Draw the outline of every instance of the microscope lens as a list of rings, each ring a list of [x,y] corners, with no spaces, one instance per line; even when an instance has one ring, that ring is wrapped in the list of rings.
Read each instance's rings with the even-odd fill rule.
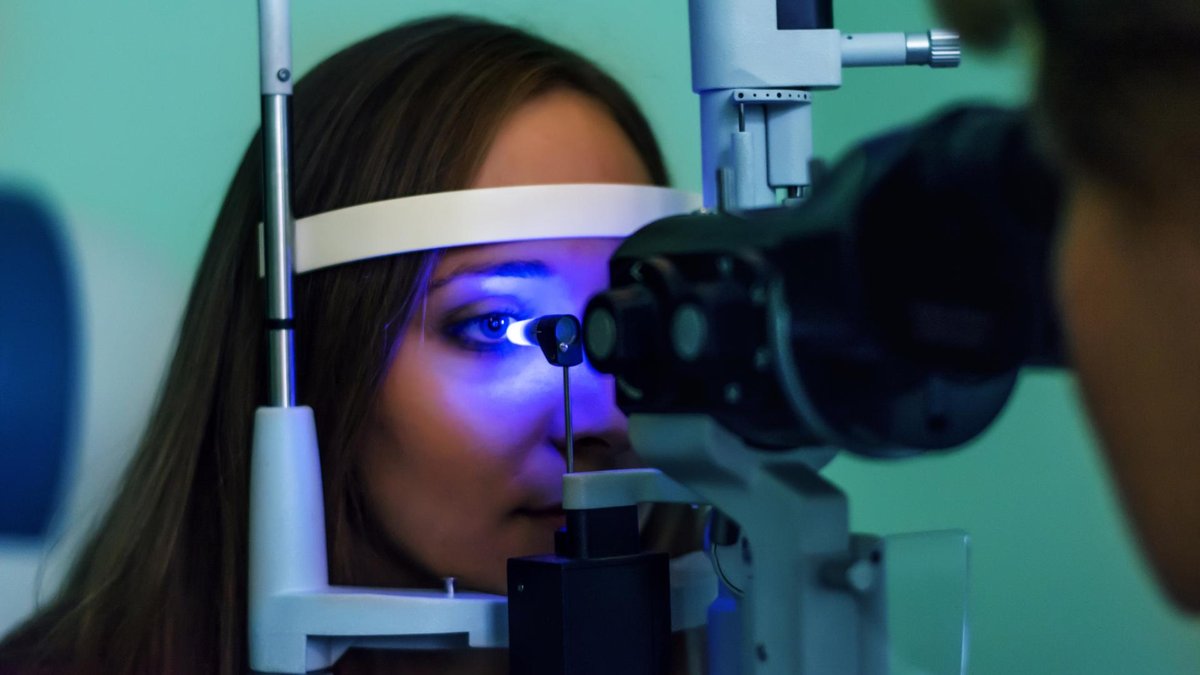
[[[564,317],[556,322],[555,329],[556,341],[560,343],[573,344],[578,338],[577,322],[569,319]]]

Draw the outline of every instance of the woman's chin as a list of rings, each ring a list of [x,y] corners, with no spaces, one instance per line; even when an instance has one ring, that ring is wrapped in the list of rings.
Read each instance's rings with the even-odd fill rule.
[[[500,552],[489,564],[489,568],[469,585],[463,585],[467,580],[460,580],[460,585],[485,592],[503,595],[507,593],[507,563],[509,559],[533,556],[554,554],[554,533],[561,525],[562,517],[549,516],[519,517],[518,529],[509,545],[498,547]]]

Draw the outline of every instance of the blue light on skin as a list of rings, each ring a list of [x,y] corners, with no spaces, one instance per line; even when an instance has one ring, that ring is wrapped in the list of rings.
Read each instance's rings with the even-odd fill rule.
[[[432,280],[445,283],[427,293],[427,301],[405,329],[377,388],[360,454],[353,468],[363,490],[363,504],[350,505],[369,515],[381,540],[403,556],[361,556],[354,563],[364,574],[397,587],[455,576],[460,588],[505,593],[507,558],[553,551],[554,507],[561,504],[565,444],[560,375],[538,350],[493,341],[504,318],[523,320],[550,313],[581,314],[588,298],[608,285],[607,263],[618,240],[544,240],[449,250],[437,263]],[[524,103],[498,130],[470,188],[561,183],[650,184],[650,176],[636,148],[606,107],[570,89],[557,89]],[[615,406],[615,383],[584,366],[573,368],[572,394],[579,469],[635,465],[625,432],[626,419]],[[520,261],[541,263],[550,276],[460,275],[461,270],[494,268]]]
[[[508,337],[513,325],[550,314],[581,314],[588,299],[608,285],[607,261],[619,242],[605,238],[510,243],[451,250],[439,260],[425,306],[405,330],[380,388],[360,468],[369,505],[384,533],[419,565],[441,577],[455,576],[465,588],[503,590],[507,558],[553,551],[553,532],[563,520],[561,507],[566,444],[562,369],[549,366],[541,350],[516,345]],[[614,382],[583,364],[571,369],[571,396],[578,471],[637,466],[625,433],[625,418],[615,406]]]
[[[619,241],[597,240],[552,240],[470,247],[448,251],[438,262],[425,305],[405,330],[378,387],[355,472],[362,482],[364,511],[390,547],[404,554],[380,560],[375,577],[397,587],[455,576],[460,588],[505,593],[507,558],[553,551],[554,508],[561,504],[565,446],[560,376],[539,351],[505,343],[493,349],[499,314],[519,321],[550,313],[581,314],[588,298],[608,285],[607,263]],[[482,188],[553,183],[650,183],[650,175],[626,134],[604,106],[570,90],[554,90],[524,104],[498,131],[470,187]],[[625,432],[625,418],[615,406],[615,383],[582,366],[573,372],[573,409],[579,469],[635,464]],[[541,263],[549,275],[498,276],[496,268],[520,261]],[[491,267],[490,274],[460,274],[465,270],[481,271]],[[376,564],[362,558],[358,566]]]
[[[455,340],[462,349],[474,352],[500,352],[512,344],[523,344],[510,339],[509,332],[513,325],[528,325],[537,315],[531,316],[531,305],[554,303],[558,292],[550,288],[556,280],[556,275],[545,262],[538,260],[503,260],[459,267],[452,276],[432,281],[430,294],[434,295],[456,282],[461,287],[468,281],[474,281],[478,287],[478,297],[463,298],[462,306],[449,313],[441,330],[444,337]],[[552,292],[543,297],[538,297],[539,285]],[[520,283],[521,280],[529,280],[535,283]]]

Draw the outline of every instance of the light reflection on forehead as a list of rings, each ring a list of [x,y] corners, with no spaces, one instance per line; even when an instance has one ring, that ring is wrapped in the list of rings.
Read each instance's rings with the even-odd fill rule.
[[[468,263],[454,267],[449,274],[434,279],[431,283],[431,291],[435,291],[451,283],[462,279],[477,278],[515,278],[519,279],[544,278],[554,275],[548,264],[540,260],[504,260],[502,261],[482,261],[474,264]]]

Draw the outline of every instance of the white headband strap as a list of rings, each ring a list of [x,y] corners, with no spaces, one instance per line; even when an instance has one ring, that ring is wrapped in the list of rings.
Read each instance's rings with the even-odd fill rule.
[[[420,195],[364,204],[310,216],[295,222],[295,273],[301,273],[339,264],[394,254],[469,245],[543,239],[601,237],[625,237],[654,220],[700,209],[702,202],[700,195],[656,186],[604,184],[559,184],[476,189]]]

